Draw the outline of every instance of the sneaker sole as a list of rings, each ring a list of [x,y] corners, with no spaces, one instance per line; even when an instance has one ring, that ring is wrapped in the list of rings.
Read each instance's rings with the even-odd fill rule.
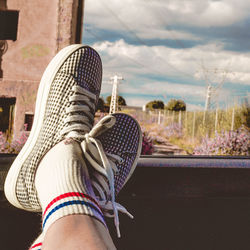
[[[24,209],[24,208],[19,202],[16,195],[16,186],[19,173],[22,167],[24,162],[32,150],[35,145],[41,129],[46,108],[46,104],[50,89],[50,86],[54,79],[58,71],[62,65],[72,53],[81,48],[89,48],[81,44],[69,46],[61,50],[51,61],[47,67],[44,73],[40,82],[36,103],[34,120],[33,124],[32,129],[26,143],[16,158],[11,167],[8,173],[5,181],[4,188],[5,195],[9,202],[13,205],[18,208]],[[26,210],[35,212],[41,209],[37,210],[25,208]]]

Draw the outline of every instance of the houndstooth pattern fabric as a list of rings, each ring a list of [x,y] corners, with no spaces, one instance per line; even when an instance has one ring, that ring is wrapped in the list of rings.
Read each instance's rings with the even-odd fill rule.
[[[126,114],[120,113],[111,114],[116,117],[116,122],[114,126],[98,137],[97,138],[101,141],[104,151],[108,153],[120,156],[122,159],[122,163],[116,165],[118,169],[118,173],[115,176],[114,186],[115,188],[115,194],[117,195],[124,185],[128,177],[131,173],[134,164],[137,159],[136,158],[140,155],[141,149],[142,140],[140,127],[138,123],[136,122],[134,118]]]
[[[60,135],[60,132],[64,126],[65,110],[69,105],[68,99],[71,94],[72,86],[79,85],[92,93],[96,95],[95,108],[97,105],[101,86],[102,74],[102,67],[101,60],[96,51],[89,47],[85,46],[80,48],[71,54],[61,66],[56,75],[51,85],[47,101],[45,115],[43,119],[43,124],[36,143],[23,165],[20,172],[17,180],[16,191],[18,200],[23,207],[28,210],[38,211],[41,209],[34,185],[34,181],[35,175],[39,162],[46,152],[50,150],[53,146],[63,139]],[[96,112],[93,109],[93,114]]]

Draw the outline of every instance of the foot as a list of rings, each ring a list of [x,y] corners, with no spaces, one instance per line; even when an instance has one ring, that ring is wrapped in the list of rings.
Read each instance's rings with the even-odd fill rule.
[[[72,45],[65,48],[58,53],[50,63],[45,71],[40,84],[37,97],[34,121],[30,135],[26,143],[9,170],[5,183],[5,194],[10,203],[19,208],[31,211],[41,211],[41,206],[34,183],[35,175],[39,164],[44,155],[52,148],[66,137],[69,136],[75,137],[79,134],[83,135],[91,130],[93,123],[95,110],[97,105],[101,85],[102,73],[102,67],[101,60],[96,51],[89,47],[81,45]]]

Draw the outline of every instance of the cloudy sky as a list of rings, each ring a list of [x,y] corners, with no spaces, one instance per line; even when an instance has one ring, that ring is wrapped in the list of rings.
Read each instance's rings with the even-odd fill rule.
[[[244,0],[117,0],[85,0],[83,43],[93,46],[102,56],[104,72],[103,77],[103,85],[101,95],[105,98],[112,93],[112,86],[109,82],[110,77],[116,74],[125,78],[119,86],[119,94],[125,98],[128,105],[141,106],[152,100],[162,100],[165,104],[172,98],[185,100],[188,110],[203,109],[205,104],[207,84],[211,85],[214,92],[212,100],[212,104],[218,103],[222,107],[230,105],[248,95],[250,90],[250,0]]]

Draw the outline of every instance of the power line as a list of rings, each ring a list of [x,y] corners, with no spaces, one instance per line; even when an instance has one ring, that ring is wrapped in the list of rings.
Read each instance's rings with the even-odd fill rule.
[[[97,33],[91,32],[93,31],[88,28],[85,28],[85,31],[92,35],[93,37],[99,40],[103,40],[101,36],[97,35],[95,34]]]
[[[145,68],[150,69],[150,71],[156,74],[157,75],[161,74],[163,73],[159,71],[155,69],[154,69],[151,67],[145,65],[136,60],[132,57],[128,56],[127,54],[123,54],[123,56],[127,57],[129,60],[138,65]],[[86,28],[85,30],[89,33],[94,37],[99,40],[103,40],[102,39],[101,37],[97,35],[89,29]]]
[[[169,32],[171,35],[172,33],[172,39],[170,40],[174,40],[179,46],[180,47],[183,49],[187,49],[188,47],[184,45],[183,41],[182,41],[176,37],[174,33],[173,34],[173,30],[169,23],[166,22],[162,16],[162,15],[164,8],[166,11],[166,7],[164,5],[159,9],[158,7],[157,12],[159,13],[158,18],[164,26]],[[198,64],[198,59],[195,58],[197,61],[195,61],[195,62],[199,67],[200,65]],[[152,7],[152,1],[149,1],[149,3]]]
[[[184,46],[183,42],[176,38],[176,36],[175,36],[171,27],[163,18],[162,16],[163,10],[163,8],[165,9],[164,5],[162,9],[161,7],[160,9],[158,8],[157,12],[161,14],[156,16],[158,17],[158,20],[159,18],[161,22],[164,26],[172,35],[173,40],[182,48],[185,49],[188,47]],[[147,3],[148,3],[152,6],[153,1],[147,1]]]
[[[134,36],[139,43],[145,45],[145,46],[149,46],[144,40],[137,36],[137,34],[125,23],[120,19],[116,13],[112,11],[104,1],[100,0],[99,2],[115,17],[122,26]],[[165,60],[161,57],[158,57],[170,67],[176,71],[185,75],[192,78],[192,79],[194,78],[191,74],[184,72],[180,70],[176,67]]]
[[[105,4],[105,1],[100,0],[101,4],[115,17],[122,26],[134,36],[139,43],[144,45],[147,46],[147,44],[139,37],[137,35],[127,24],[123,22],[115,12],[110,8],[109,8],[107,4]]]

